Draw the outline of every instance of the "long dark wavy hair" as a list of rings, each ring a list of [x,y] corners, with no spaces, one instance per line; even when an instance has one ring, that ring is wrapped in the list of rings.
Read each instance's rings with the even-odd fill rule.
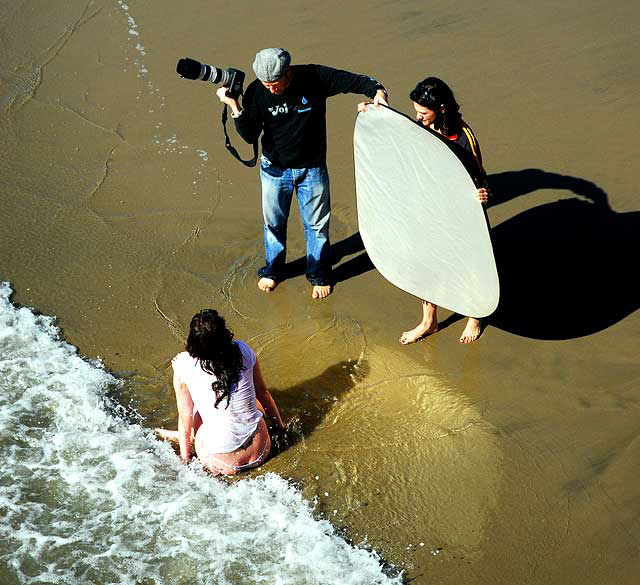
[[[417,84],[410,94],[410,99],[418,104],[431,110],[436,113],[436,119],[434,123],[434,128],[447,136],[452,136],[461,132],[462,128],[462,117],[459,111],[460,107],[456,101],[453,93],[449,86],[439,78],[433,77],[428,77]]]
[[[186,344],[186,350],[191,357],[196,358],[204,371],[215,376],[216,380],[211,384],[216,397],[215,408],[226,396],[227,402],[226,409],[229,405],[232,386],[237,383],[240,377],[240,372],[245,369],[240,348],[233,341],[233,332],[227,327],[223,317],[219,315],[217,311],[212,309],[204,309],[194,315],[190,324],[190,329]]]

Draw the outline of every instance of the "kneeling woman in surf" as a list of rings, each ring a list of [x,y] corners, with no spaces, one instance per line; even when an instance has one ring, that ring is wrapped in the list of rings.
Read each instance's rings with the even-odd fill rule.
[[[224,319],[213,309],[204,309],[192,317],[185,350],[172,359],[174,387],[178,411],[178,431],[159,431],[164,438],[178,439],[181,459],[185,462],[189,462],[192,444],[195,440],[195,451],[202,465],[216,475],[230,475],[259,466],[266,460],[272,445],[265,417],[283,431],[285,427],[277,407],[267,387],[254,351],[243,341],[233,341],[233,333],[227,328]]]
[[[410,95],[415,112],[417,122],[444,137],[465,166],[478,188],[476,197],[483,205],[488,202],[487,176],[483,167],[479,144],[472,130],[463,120],[453,93],[446,83],[435,77],[429,77],[418,83]],[[422,321],[414,328],[401,334],[400,340],[401,344],[409,344],[438,331],[437,305],[423,299],[422,306]],[[465,328],[459,340],[462,343],[471,343],[480,337],[482,330],[481,319],[469,317]]]

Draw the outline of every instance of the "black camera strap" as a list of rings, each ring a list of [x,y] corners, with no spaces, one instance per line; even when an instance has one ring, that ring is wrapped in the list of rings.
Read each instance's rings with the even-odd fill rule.
[[[243,164],[248,167],[255,167],[258,157],[258,139],[253,144],[253,151],[254,155],[251,160],[243,160],[236,149],[231,143],[230,137],[229,137],[226,126],[228,117],[227,110],[227,106],[225,103],[222,113],[222,122],[225,139],[225,146],[232,155]]]

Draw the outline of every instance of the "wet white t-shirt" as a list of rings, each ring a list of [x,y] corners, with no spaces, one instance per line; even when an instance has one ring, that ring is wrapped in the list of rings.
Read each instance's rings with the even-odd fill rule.
[[[204,371],[197,359],[192,357],[186,352],[181,352],[172,359],[173,371],[187,387],[194,404],[194,413],[199,412],[203,422],[208,427],[207,432],[211,440],[207,446],[211,453],[224,453],[233,451],[242,445],[256,429],[262,415],[256,404],[256,398],[253,380],[253,368],[256,362],[256,356],[252,349],[242,341],[235,341],[241,351],[243,364],[245,369],[241,371],[238,383],[232,386],[228,408],[226,396],[215,408],[216,396],[210,384],[216,380],[215,376]]]

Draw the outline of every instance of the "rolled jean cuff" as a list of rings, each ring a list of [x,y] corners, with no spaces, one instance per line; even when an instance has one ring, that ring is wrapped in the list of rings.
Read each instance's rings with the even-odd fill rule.
[[[306,275],[307,280],[314,286],[332,286],[334,283],[333,279],[333,275],[331,271],[327,272],[324,272],[321,274],[316,273],[311,275],[310,273]]]
[[[281,275],[277,274],[274,273],[265,266],[265,267],[260,268],[257,273],[259,277],[264,278],[268,278],[276,282],[280,282],[282,279]]]

